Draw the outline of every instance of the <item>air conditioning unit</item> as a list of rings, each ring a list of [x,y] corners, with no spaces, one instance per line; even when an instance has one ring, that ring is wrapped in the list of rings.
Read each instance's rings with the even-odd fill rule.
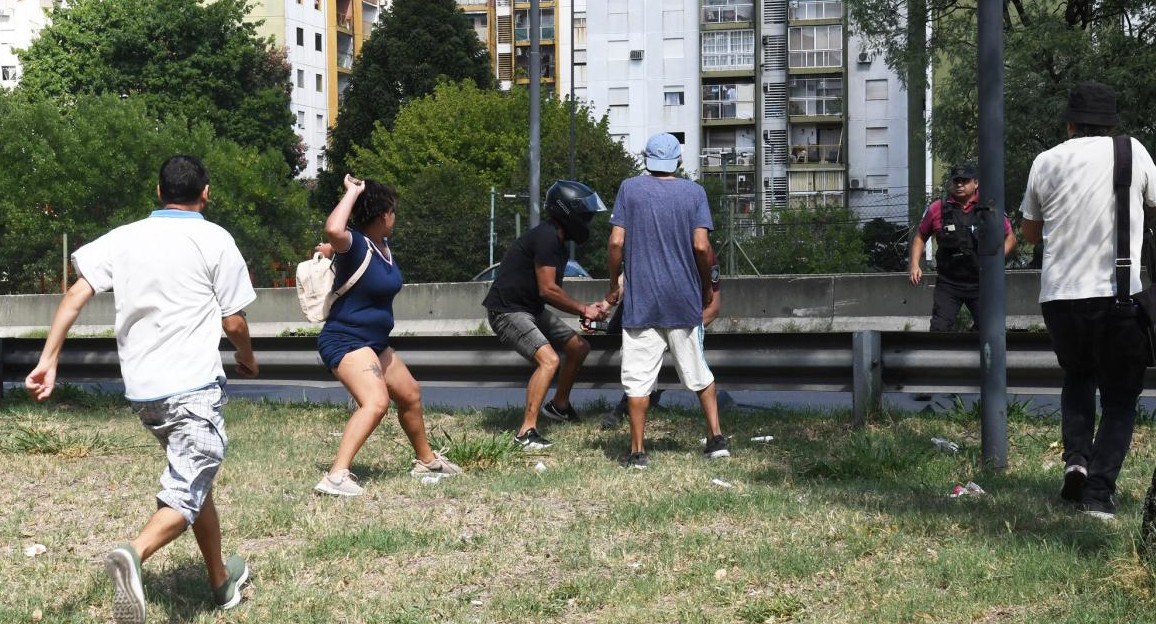
[[[861,51],[858,55],[858,63],[865,64],[870,64],[873,59],[873,55],[865,51]]]
[[[862,188],[862,180],[859,178],[851,178],[849,181],[849,187],[852,189],[858,189]]]
[[[762,43],[764,46],[768,46],[773,45],[774,37],[770,35],[764,35],[762,38]]]
[[[644,50],[631,50],[630,53],[630,57],[629,57],[631,61],[639,61],[643,60],[644,54]]]

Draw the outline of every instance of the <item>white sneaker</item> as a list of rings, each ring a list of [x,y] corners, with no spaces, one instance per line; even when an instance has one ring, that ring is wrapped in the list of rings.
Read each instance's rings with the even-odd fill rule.
[[[462,469],[457,465],[448,460],[441,452],[434,452],[434,459],[427,464],[416,459],[413,460],[413,468],[410,473],[413,476],[419,478],[430,476],[438,478],[454,476],[462,473]]]
[[[315,491],[326,494],[338,496],[358,496],[362,494],[363,488],[356,483],[356,476],[347,469],[342,469],[332,473],[328,474],[321,479],[319,483],[314,487]]]

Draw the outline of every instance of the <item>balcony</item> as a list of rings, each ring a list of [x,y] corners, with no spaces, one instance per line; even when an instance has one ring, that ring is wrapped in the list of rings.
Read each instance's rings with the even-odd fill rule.
[[[336,16],[337,27],[348,31],[352,31],[353,27],[353,21],[351,15],[340,14]]]
[[[337,67],[341,69],[352,69],[354,61],[354,55],[350,53],[339,53],[337,56]]]
[[[715,71],[750,70],[754,69],[754,53],[741,52],[743,53],[725,53],[713,54],[703,53],[702,58],[702,71],[706,72]]]
[[[843,112],[842,99],[838,97],[806,97],[802,98],[791,98],[788,102],[788,116],[808,116],[812,117],[825,116],[841,116]]]
[[[791,164],[819,164],[823,165],[844,164],[842,146],[837,144],[826,145],[816,144],[794,144],[789,147],[789,159]]]
[[[514,35],[515,41],[521,42],[525,41],[529,41],[529,27],[525,28],[514,28]],[[555,36],[555,30],[553,26],[544,26],[540,28],[540,40],[553,40]]]
[[[727,167],[749,168],[754,166],[756,157],[754,148],[731,148],[703,148],[700,153],[700,162],[703,167],[712,168],[722,168],[724,155],[728,158]]]
[[[702,24],[728,24],[740,22],[751,22],[754,11],[754,5],[750,2],[734,2],[726,0],[706,0],[702,9]]]
[[[801,20],[836,19],[843,19],[843,0],[796,0],[788,3],[788,19],[792,21]]]

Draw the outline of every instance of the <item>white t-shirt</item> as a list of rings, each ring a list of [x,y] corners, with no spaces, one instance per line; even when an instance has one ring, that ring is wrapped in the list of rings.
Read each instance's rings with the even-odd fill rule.
[[[175,210],[156,210],[150,217],[115,229],[75,251],[71,258],[78,274],[84,277],[97,292],[114,291],[115,328],[126,398],[137,401],[154,400],[205,387],[224,375],[219,349],[223,317],[237,313],[256,298],[245,263],[232,237],[222,227],[204,220],[200,213]]]
[[[1044,248],[1039,302],[1115,296],[1116,220],[1115,197],[1112,184],[1114,157],[1112,137],[1083,137],[1071,139],[1037,156],[1032,165],[1021,207],[1025,219],[1043,222]],[[1143,145],[1132,138],[1132,173],[1130,222],[1131,294],[1141,290],[1140,270],[1143,218],[1142,205],[1156,206],[1156,165]]]

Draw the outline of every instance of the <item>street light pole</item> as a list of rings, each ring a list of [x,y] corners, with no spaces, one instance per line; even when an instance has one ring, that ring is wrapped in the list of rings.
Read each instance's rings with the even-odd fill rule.
[[[494,265],[495,232],[495,215],[496,193],[496,188],[491,185],[490,194],[490,210],[489,233],[489,261],[487,266]]]
[[[530,0],[530,30],[529,89],[530,108],[529,115],[529,193],[530,197],[529,208],[529,222],[531,229],[539,224],[540,197],[540,96],[541,68],[540,49],[541,27],[540,0]]]

